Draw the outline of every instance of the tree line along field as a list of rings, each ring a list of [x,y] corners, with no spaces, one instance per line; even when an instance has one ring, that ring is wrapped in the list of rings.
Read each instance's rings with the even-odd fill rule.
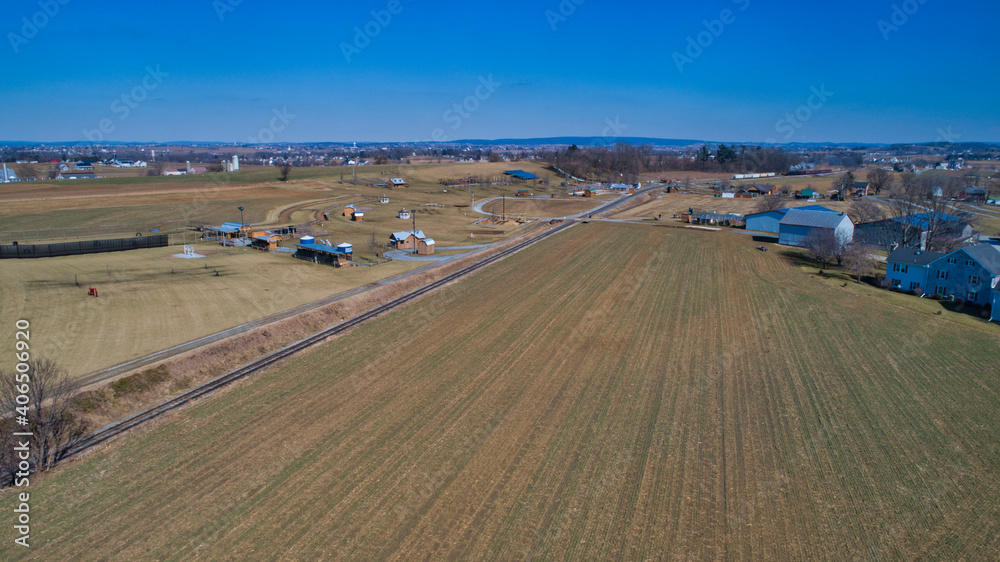
[[[334,268],[298,260],[287,254],[271,254],[249,249],[224,248],[216,243],[204,243],[193,246],[205,259],[178,259],[171,256],[182,252],[182,246],[52,258],[3,260],[0,270],[0,316],[11,321],[0,326],[0,336],[14,341],[14,318],[30,320],[35,354],[54,360],[75,377],[252,321],[401,273],[421,265],[410,262],[395,262],[370,268]],[[89,287],[98,288],[98,299],[87,295]]]
[[[637,225],[593,223],[575,227],[172,416],[31,483],[33,548],[0,545],[2,559],[380,558],[763,559],[992,559],[1000,546],[1000,439],[994,429],[1000,405],[1000,372],[995,368],[1000,329],[965,326],[822,282],[804,273],[780,252],[759,252],[744,237]],[[16,503],[8,492],[0,509],[11,513]]]

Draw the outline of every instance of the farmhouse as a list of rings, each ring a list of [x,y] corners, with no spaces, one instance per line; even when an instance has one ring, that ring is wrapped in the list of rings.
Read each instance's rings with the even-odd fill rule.
[[[396,250],[407,249],[411,250],[415,248],[418,241],[427,237],[422,230],[410,231],[406,231],[394,232],[390,237],[390,243]]]
[[[854,182],[852,192],[854,197],[863,197],[869,195],[870,182]]]
[[[992,281],[993,289],[993,293],[991,309],[991,321],[1000,322],[1000,276]]]
[[[865,243],[887,250],[896,246],[926,249],[931,232],[938,240],[943,238],[970,239],[973,234],[973,227],[968,221],[949,214],[929,212],[862,223],[856,226],[855,236]]]
[[[902,247],[891,251],[887,259],[886,284],[890,288],[913,291],[919,295],[924,293],[927,288],[928,269],[930,264],[946,254],[941,253],[924,251],[916,248]]]
[[[959,198],[969,202],[985,202],[987,194],[986,189],[974,186],[970,186],[959,192]]]
[[[283,241],[284,237],[269,231],[258,231],[251,234],[253,248],[268,251],[273,251],[277,250],[279,242]]]
[[[353,257],[353,246],[348,243],[342,243],[334,246],[327,240],[318,242],[311,238],[304,236],[296,246],[295,257],[316,263],[331,265],[338,267],[346,265],[350,262]]]
[[[779,244],[795,246],[803,246],[809,237],[827,232],[831,232],[839,243],[843,245],[849,244],[853,238],[854,226],[849,217],[844,213],[796,209],[792,208],[779,222]]]
[[[389,187],[396,189],[397,188],[404,188],[408,187],[408,183],[407,183],[401,178],[390,178],[388,182]]]
[[[979,244],[956,250],[939,258],[929,265],[927,275],[927,286],[924,293],[959,299],[981,306],[989,305],[994,299],[993,280],[1000,276],[1000,247],[989,244]]]
[[[757,232],[763,232],[778,236],[779,232],[779,223],[790,210],[786,208],[746,215],[745,219],[746,223],[746,229]],[[796,209],[805,210],[829,212],[833,213],[836,211],[817,205],[809,205],[811,206],[796,207]]]

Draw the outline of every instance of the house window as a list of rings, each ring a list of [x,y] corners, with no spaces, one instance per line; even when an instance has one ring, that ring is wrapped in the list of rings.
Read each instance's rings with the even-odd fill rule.
[[[974,260],[966,260],[965,263],[966,266],[974,266],[975,264]]]
[[[955,264],[957,263],[957,259],[955,258],[948,258],[947,261],[948,264]]]
[[[893,270],[894,272],[898,272],[900,271],[900,267],[899,264],[893,264]]]
[[[978,291],[973,291],[969,290],[967,294],[967,299],[965,300],[973,301],[977,300],[978,296]]]
[[[943,296],[946,294],[946,288],[941,286],[936,287],[936,294]]]
[[[937,273],[937,278],[947,280],[948,278],[948,273],[947,271],[939,270]]]
[[[908,267],[907,265],[903,265],[902,267],[901,265],[901,272],[903,273],[907,273],[908,269]]]
[[[979,284],[980,282],[980,277],[976,275],[973,275],[969,277],[969,283],[972,284]]]
[[[916,291],[919,290],[920,286],[919,282],[910,282],[910,290]]]

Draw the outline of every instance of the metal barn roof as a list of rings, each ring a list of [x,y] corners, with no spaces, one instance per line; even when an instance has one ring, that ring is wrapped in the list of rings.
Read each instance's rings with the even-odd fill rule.
[[[404,240],[411,235],[415,235],[419,239],[427,238],[421,229],[416,231],[406,231],[394,232],[391,237],[391,239],[396,240]]]
[[[522,179],[528,180],[533,179],[538,179],[540,176],[521,170],[509,170],[504,172],[505,175],[510,175]]]
[[[846,214],[811,210],[803,210],[795,208],[788,210],[788,211],[778,224],[783,225],[802,226],[818,228],[827,228],[834,229],[838,227],[846,217]]]
[[[759,212],[746,215],[748,218],[760,215],[764,215],[770,213],[778,213],[784,216],[791,210],[794,209],[812,211],[820,211],[825,212],[836,213],[838,212],[819,205],[809,205],[800,207],[775,209],[771,211]]]

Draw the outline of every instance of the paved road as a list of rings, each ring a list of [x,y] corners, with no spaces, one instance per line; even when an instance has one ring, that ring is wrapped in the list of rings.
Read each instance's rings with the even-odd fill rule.
[[[470,251],[458,254],[446,256],[422,256],[414,254],[411,250],[395,250],[384,253],[385,257],[398,261],[431,262],[436,262],[449,261],[469,255],[475,250],[486,248],[503,242],[499,242],[492,244],[487,244],[460,246],[442,247],[436,248],[436,251],[467,250]]]

